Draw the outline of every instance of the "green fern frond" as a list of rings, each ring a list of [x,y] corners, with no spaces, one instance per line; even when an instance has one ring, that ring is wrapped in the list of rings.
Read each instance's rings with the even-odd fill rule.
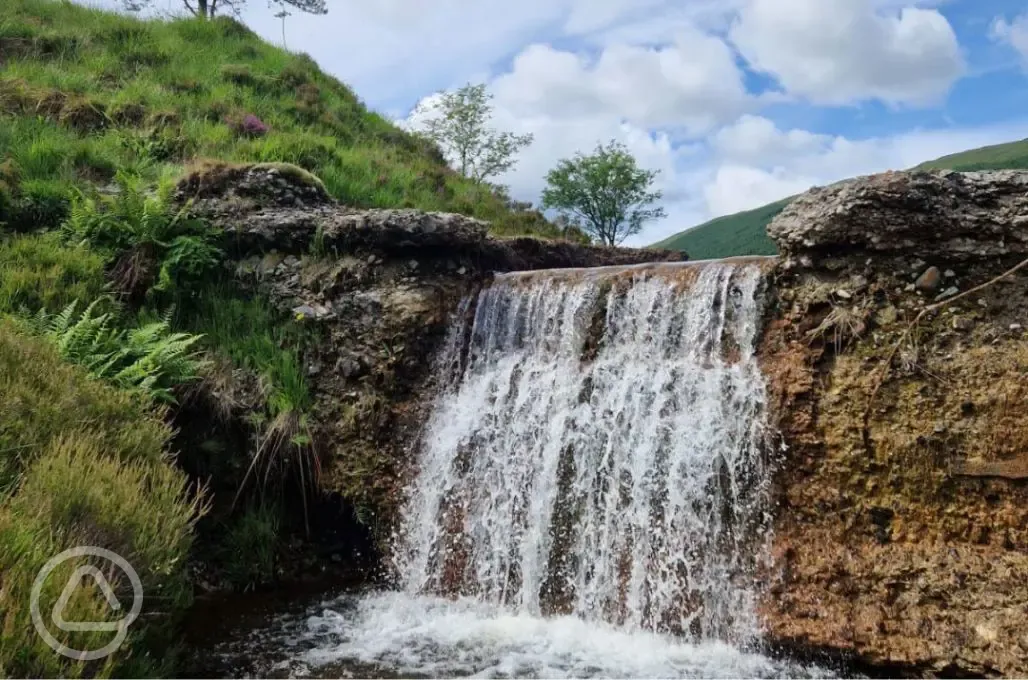
[[[173,388],[197,378],[205,363],[194,346],[203,336],[171,332],[169,323],[163,320],[128,329],[118,328],[111,313],[95,314],[100,300],[95,300],[78,314],[77,303],[70,304],[58,313],[52,314],[42,311],[26,320],[26,324],[35,332],[52,340],[63,358],[83,366],[91,375],[130,390],[140,392],[157,401],[174,402]]]

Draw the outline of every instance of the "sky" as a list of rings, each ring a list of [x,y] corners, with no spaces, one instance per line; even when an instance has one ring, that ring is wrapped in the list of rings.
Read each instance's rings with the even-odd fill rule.
[[[416,124],[411,111],[426,98],[469,82],[485,82],[493,98],[495,128],[535,136],[512,171],[497,179],[519,200],[538,202],[548,171],[560,160],[614,139],[625,144],[643,167],[656,170],[667,218],[649,224],[627,243],[646,245],[711,218],[759,206],[806,189],[856,175],[903,168],[955,151],[1028,137],[1028,0],[329,0],[328,16],[291,15],[285,19],[285,47],[310,54],[325,70],[353,87],[367,105],[402,124]],[[240,18],[267,41],[283,44],[283,24],[263,0],[252,0]],[[178,11],[180,0],[156,0],[159,9]],[[112,6],[117,0],[99,0],[89,3]]]

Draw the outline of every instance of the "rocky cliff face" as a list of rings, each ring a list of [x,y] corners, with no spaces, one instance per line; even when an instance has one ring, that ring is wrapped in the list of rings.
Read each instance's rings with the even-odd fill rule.
[[[178,199],[190,202],[190,210],[224,230],[224,249],[232,255],[235,278],[258,294],[263,294],[308,326],[316,339],[307,355],[308,378],[315,401],[316,436],[323,457],[322,484],[353,503],[381,540],[390,534],[403,472],[434,391],[432,362],[452,314],[459,313],[462,297],[473,293],[493,272],[564,267],[585,267],[684,258],[679,252],[607,248],[530,238],[499,239],[488,236],[486,223],[462,215],[404,210],[354,210],[330,200],[317,179],[290,165],[212,166],[185,179],[179,186]]]
[[[768,228],[784,255],[770,273],[773,303],[761,347],[776,424],[785,447],[778,469],[773,583],[761,608],[770,638],[790,649],[825,651],[906,674],[1028,675],[1028,418],[1028,267],[993,281],[1028,257],[1028,173],[887,173],[812,191],[792,202]],[[678,258],[679,254],[488,237],[485,224],[462,216],[401,210],[356,211],[331,202],[315,179],[287,166],[218,167],[184,181],[180,197],[193,199],[192,210],[222,227],[237,279],[307,324],[318,338],[307,358],[324,461],[323,484],[361,506],[382,539],[390,532],[403,476],[434,390],[432,361],[452,314],[494,271],[619,264]]]
[[[762,351],[775,414],[786,447],[777,481],[780,502],[775,529],[775,582],[762,606],[770,637],[794,647],[826,650],[908,674],[1028,675],[1028,393],[1028,267],[990,283],[1028,257],[1028,172],[889,173],[816,189],[792,202],[768,228],[784,255],[773,276],[778,298],[766,330]]]

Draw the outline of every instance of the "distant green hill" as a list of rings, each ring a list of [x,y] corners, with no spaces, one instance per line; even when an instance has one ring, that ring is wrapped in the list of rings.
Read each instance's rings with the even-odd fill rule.
[[[1001,169],[1028,169],[1028,139],[1013,142],[983,147],[945,156],[919,165],[916,169],[926,170],[935,169],[947,169],[961,171],[967,171]]]
[[[789,197],[756,209],[719,217],[655,243],[650,247],[683,250],[687,251],[692,259],[709,259],[743,255],[767,255],[776,253],[775,245],[766,234],[766,226],[788,203],[793,197]],[[1008,143],[984,147],[949,155],[919,165],[914,169],[947,169],[961,171],[1000,169],[1028,169],[1028,139]]]
[[[675,250],[686,250],[692,260],[710,259],[740,255],[767,255],[776,253],[775,245],[767,235],[765,227],[787,204],[791,197],[751,210],[716,218],[694,228],[674,235],[650,246],[654,248],[663,248]]]

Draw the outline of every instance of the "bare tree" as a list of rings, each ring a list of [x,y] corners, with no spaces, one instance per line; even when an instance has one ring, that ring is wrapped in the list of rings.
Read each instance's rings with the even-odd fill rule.
[[[182,0],[183,5],[193,16],[204,19],[209,19],[214,17],[220,12],[224,13],[226,10],[233,14],[239,14],[243,7],[247,4],[248,0]],[[278,7],[284,12],[290,7],[305,13],[316,14],[324,14],[328,13],[327,0],[268,0],[269,6]],[[129,11],[140,11],[147,8],[153,4],[155,0],[122,0],[123,7]]]

